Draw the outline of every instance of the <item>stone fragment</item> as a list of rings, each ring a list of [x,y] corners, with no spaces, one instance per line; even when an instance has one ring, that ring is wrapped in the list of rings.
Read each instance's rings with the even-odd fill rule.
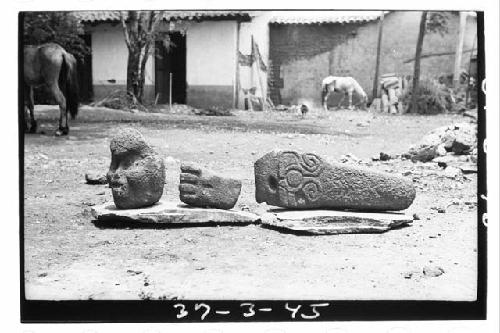
[[[91,172],[89,172],[85,174],[85,179],[87,184],[94,185],[100,185],[107,184],[107,178],[105,173]]]
[[[163,159],[150,147],[140,132],[131,128],[121,130],[111,141],[110,148],[112,157],[110,167],[107,175],[108,183],[112,190],[113,198],[117,208],[124,209],[140,208],[152,205],[157,202],[161,198],[165,181],[165,168]]]
[[[412,182],[402,177],[375,171],[356,166],[326,162],[320,157],[311,153],[300,153],[293,151],[274,151],[265,155],[255,162],[254,169],[255,173],[256,199],[258,203],[266,202],[267,204],[286,208],[303,209],[312,209],[316,208],[370,210],[375,211],[400,210],[408,208],[414,200],[416,192]]]
[[[127,209],[125,210],[117,209],[114,203],[110,202],[90,208],[94,218],[101,222],[124,222],[147,223],[170,224],[203,224],[212,223],[235,224],[246,224],[259,222],[260,216],[247,212],[232,210],[211,209],[191,207],[179,202],[172,202],[161,201],[149,207],[135,209]]]
[[[438,266],[425,266],[423,269],[423,273],[425,276],[432,277],[437,277],[445,273],[444,269]]]
[[[448,178],[452,178],[453,179],[461,175],[462,171],[459,168],[451,166],[447,166],[444,171],[444,175]]]
[[[383,152],[380,152],[380,158],[379,156],[380,161],[387,161],[391,159],[391,155],[388,154]]]
[[[358,233],[381,233],[402,225],[412,223],[414,217],[398,213],[367,213],[342,211],[324,210],[308,210],[296,211],[277,210],[263,214],[261,223],[269,227],[292,232],[319,235]]]
[[[241,191],[241,181],[236,179],[226,178],[216,174],[211,170],[203,169],[196,165],[183,163],[181,166],[180,183],[179,188],[181,201],[192,206],[206,208],[230,209],[234,207],[237,201]]]

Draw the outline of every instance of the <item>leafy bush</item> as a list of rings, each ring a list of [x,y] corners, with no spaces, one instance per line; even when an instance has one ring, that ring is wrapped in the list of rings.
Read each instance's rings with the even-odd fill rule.
[[[416,106],[410,110],[412,112],[422,114],[435,114],[448,112],[452,107],[453,98],[449,89],[445,85],[441,84],[434,80],[425,79],[420,82],[417,93]],[[403,98],[405,105],[410,106],[412,95],[412,87],[408,88]]]

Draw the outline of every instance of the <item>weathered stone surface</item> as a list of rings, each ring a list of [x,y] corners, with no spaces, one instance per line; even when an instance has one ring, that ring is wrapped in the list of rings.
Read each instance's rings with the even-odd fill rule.
[[[110,202],[100,205],[91,207],[91,213],[96,220],[103,222],[126,222],[149,223],[176,224],[186,224],[193,223],[198,224],[202,223],[245,224],[259,222],[260,216],[248,212],[229,210],[198,208],[188,206],[179,202],[169,202],[161,201],[151,206],[137,209],[117,209],[114,203]]]
[[[230,209],[234,207],[237,201],[241,191],[241,181],[239,180],[223,177],[210,170],[204,169],[194,164],[183,163],[181,166],[180,183],[179,188],[181,201],[192,206],[206,208]]]
[[[358,233],[381,233],[404,224],[412,223],[412,216],[396,213],[366,213],[328,210],[316,210],[290,211],[282,210],[284,211],[272,212],[262,215],[262,224],[266,225],[279,229],[283,229],[292,232],[322,235],[335,234]]]
[[[94,185],[100,185],[107,184],[107,178],[105,173],[91,172],[89,172],[85,174],[85,179],[87,184]]]
[[[129,128],[123,130],[111,140],[110,147],[112,157],[110,167],[107,176],[109,185],[112,189],[113,199],[116,205],[120,209],[129,209],[149,206],[157,202],[161,198],[165,181],[165,168],[163,159],[149,146],[141,133],[134,129]]]
[[[265,155],[255,162],[256,202],[287,208],[304,209],[322,208],[337,209],[375,210],[377,211],[400,210],[408,208],[415,198],[416,192],[412,182],[404,178],[390,174],[378,172],[356,166],[325,162],[322,158],[314,154],[308,153],[303,154],[292,151],[274,151]]]

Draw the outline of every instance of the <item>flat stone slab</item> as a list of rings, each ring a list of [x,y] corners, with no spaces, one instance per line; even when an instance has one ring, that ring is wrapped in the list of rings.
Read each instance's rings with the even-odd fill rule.
[[[327,210],[306,210],[302,211],[278,210],[274,210],[263,215],[261,221],[262,225],[266,225],[273,228],[287,230],[291,232],[304,233],[315,235],[345,234],[354,233],[381,233],[404,224],[412,223],[414,217],[398,213],[368,213]]]
[[[245,224],[258,222],[260,218],[257,214],[242,211],[207,208],[208,209],[192,207],[179,202],[174,202],[161,201],[149,207],[134,209],[117,209],[114,203],[110,202],[100,205],[92,207],[91,212],[94,218],[101,222],[129,222],[146,223],[169,224],[200,224],[211,223],[234,224]]]

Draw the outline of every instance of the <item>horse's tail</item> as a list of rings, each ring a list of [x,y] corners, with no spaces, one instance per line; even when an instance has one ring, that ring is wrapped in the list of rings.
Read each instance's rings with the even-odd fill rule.
[[[63,59],[62,66],[60,74],[60,78],[62,78],[63,86],[63,90],[65,94],[66,102],[66,108],[69,112],[72,119],[76,118],[78,112],[79,100],[79,91],[76,59],[69,53],[65,52],[63,55]]]

